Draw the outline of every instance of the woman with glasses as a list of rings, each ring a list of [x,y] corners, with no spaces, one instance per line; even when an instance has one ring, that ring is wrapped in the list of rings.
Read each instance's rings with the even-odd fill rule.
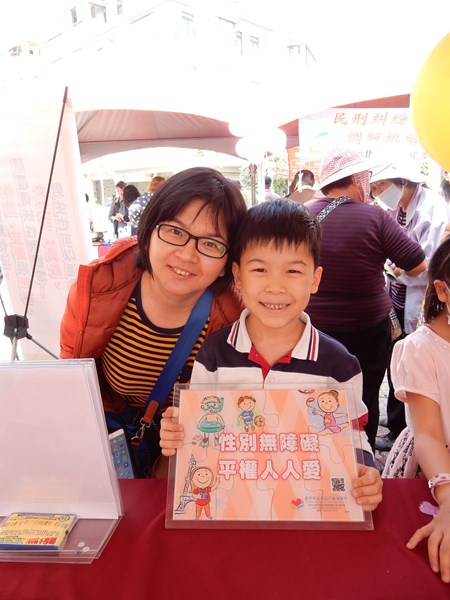
[[[191,168],[174,175],[154,193],[140,220],[137,238],[123,238],[113,245],[107,255],[79,269],[78,277],[71,288],[61,326],[61,358],[95,358],[108,427],[111,431],[139,424],[144,415],[148,397],[159,377],[196,304],[209,287],[214,294],[203,326],[176,381],[187,383],[197,351],[208,335],[238,318],[241,309],[239,300],[232,287],[230,248],[233,234],[246,211],[246,205],[238,188],[218,172],[208,168]],[[135,453],[137,476],[151,476],[155,474],[155,463],[160,456],[159,439],[160,415],[173,399],[169,393],[148,426],[141,430],[145,441]],[[164,470],[159,462],[158,473]]]

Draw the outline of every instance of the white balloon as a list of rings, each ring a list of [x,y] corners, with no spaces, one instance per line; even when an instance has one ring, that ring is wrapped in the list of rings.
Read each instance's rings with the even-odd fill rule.
[[[239,156],[248,160],[253,163],[259,162],[263,159],[266,152],[273,154],[278,154],[285,150],[287,138],[285,133],[282,129],[263,127],[260,126],[258,130],[241,138],[236,145],[236,152]]]
[[[278,154],[286,149],[287,138],[286,134],[283,130],[276,128],[270,129],[265,132],[265,149],[269,152],[273,154]]]
[[[241,118],[242,119],[235,119],[228,125],[230,133],[234,136],[239,137],[243,137],[247,135],[248,125],[245,119]]]
[[[241,138],[236,144],[236,152],[240,157],[244,158],[254,165],[260,162],[264,159],[264,148],[259,140],[250,136],[246,136]]]
[[[231,134],[237,137],[246,137],[255,135],[260,130],[263,123],[267,122],[265,117],[258,106],[252,106],[252,108],[241,108],[238,113],[231,118],[228,126]]]

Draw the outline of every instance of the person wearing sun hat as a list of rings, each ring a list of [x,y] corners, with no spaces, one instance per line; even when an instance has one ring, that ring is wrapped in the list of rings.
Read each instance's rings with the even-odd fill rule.
[[[410,238],[420,245],[429,260],[440,243],[450,218],[450,207],[440,194],[424,187],[426,177],[411,160],[395,163],[388,163],[373,171],[370,180],[372,196],[379,202],[384,204],[389,215],[396,220]],[[412,333],[417,327],[427,284],[427,275],[424,271],[419,277],[410,277],[402,271],[391,257],[392,262],[391,266],[394,276],[388,279],[387,285],[389,294],[405,335]],[[398,436],[406,426],[404,403],[396,399],[390,376],[390,370],[388,365],[388,377],[389,391],[387,403],[387,426],[390,432],[377,438],[376,447],[380,450],[389,450]]]
[[[319,188],[324,196],[308,203],[309,210],[316,215],[326,208],[330,209],[334,200],[339,199],[340,204],[328,212],[321,222],[322,240],[320,263],[323,268],[322,280],[317,293],[312,295],[307,310],[314,326],[338,340],[359,360],[363,375],[363,399],[368,409],[368,422],[365,427],[370,444],[374,449],[379,417],[379,390],[386,371],[390,341],[390,321],[389,314],[392,304],[385,287],[383,265],[388,257],[413,277],[426,269],[425,255],[419,244],[410,239],[390,215],[380,207],[371,204],[369,179],[371,170],[376,169],[376,164],[357,150],[348,147],[334,149],[325,156],[321,164]]]

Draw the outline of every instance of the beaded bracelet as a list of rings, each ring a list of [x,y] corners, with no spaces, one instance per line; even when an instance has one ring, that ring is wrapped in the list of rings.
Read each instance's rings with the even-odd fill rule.
[[[435,488],[440,485],[447,484],[445,483],[450,483],[450,474],[448,473],[440,473],[432,477],[428,482],[428,486],[434,499],[436,500],[435,493]]]

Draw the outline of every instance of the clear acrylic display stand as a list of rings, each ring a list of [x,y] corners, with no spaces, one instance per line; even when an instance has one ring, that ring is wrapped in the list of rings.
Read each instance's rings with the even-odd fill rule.
[[[111,455],[94,359],[78,360],[0,362],[0,480],[1,484],[0,503],[0,520],[14,512],[73,513],[79,517],[62,550],[0,550],[0,561],[90,563],[99,556],[123,514],[119,487]]]

